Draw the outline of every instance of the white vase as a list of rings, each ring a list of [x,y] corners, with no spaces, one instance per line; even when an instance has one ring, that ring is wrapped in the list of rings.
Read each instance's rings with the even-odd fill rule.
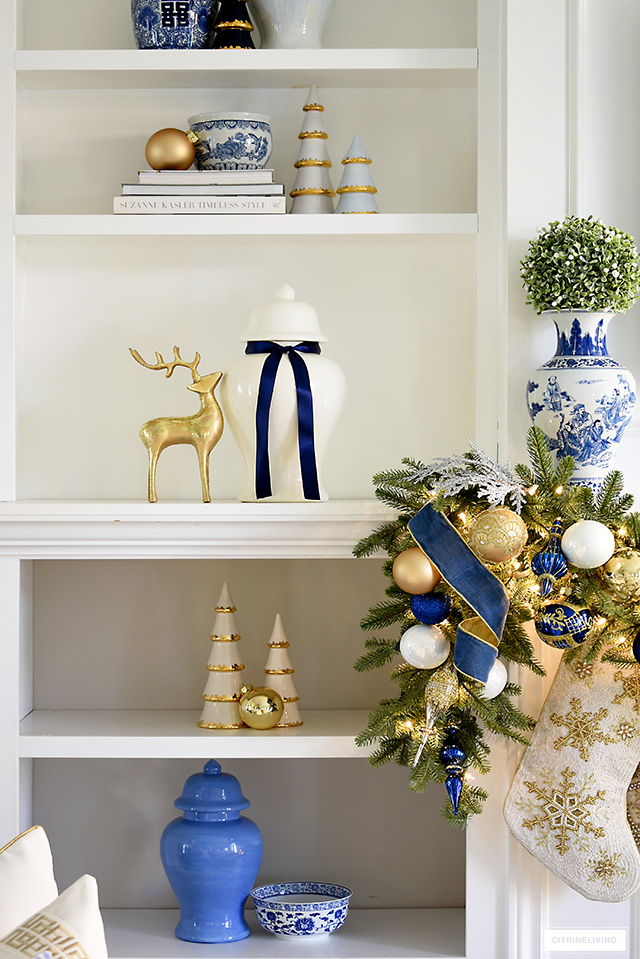
[[[247,502],[301,502],[328,499],[321,477],[321,469],[326,450],[342,410],[346,393],[346,382],[343,372],[334,361],[320,354],[319,343],[327,341],[319,329],[316,311],[308,304],[296,301],[292,288],[286,285],[277,291],[275,300],[261,304],[254,309],[246,336],[247,349],[261,348],[264,343],[266,352],[246,353],[231,363],[221,380],[221,400],[227,421],[242,454],[246,471],[246,482],[239,500]],[[259,416],[259,396],[263,381],[263,371],[268,358],[282,347],[286,350],[300,344],[308,344],[318,352],[296,352],[295,362],[301,358],[308,375],[313,420],[311,452],[303,437],[304,456],[301,452],[300,436],[304,436],[293,362],[287,351],[280,358],[266,415]],[[268,492],[264,483],[264,457],[259,450],[268,452]]]
[[[274,49],[321,48],[322,35],[329,15],[336,0],[253,0],[252,9],[260,31],[262,48]]]
[[[577,463],[571,482],[597,490],[607,472],[613,468],[614,457],[623,434],[631,419],[636,400],[636,387],[634,376],[607,353],[606,330],[613,313],[607,312],[592,313],[585,310],[545,311],[542,315],[554,320],[557,332],[557,346],[555,355],[538,369],[527,384],[527,405],[533,423],[544,432],[556,457],[572,456]]]

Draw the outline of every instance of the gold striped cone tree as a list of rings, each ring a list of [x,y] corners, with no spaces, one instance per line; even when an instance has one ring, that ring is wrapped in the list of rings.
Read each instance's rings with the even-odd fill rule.
[[[290,212],[296,214],[306,213],[319,214],[333,213],[335,192],[332,185],[329,171],[332,165],[329,156],[326,143],[328,136],[323,124],[324,107],[319,101],[316,84],[312,83],[303,109],[304,119],[299,137],[301,142],[297,158],[294,165],[297,171],[295,182],[290,194],[293,200]]]
[[[267,677],[266,685],[280,694],[284,703],[284,712],[277,726],[282,727],[299,726],[303,724],[297,704],[299,699],[292,676],[294,671],[287,651],[290,645],[285,634],[280,614],[277,613],[272,634],[268,644],[269,653],[264,671]]]
[[[212,645],[207,667],[209,674],[203,694],[204,705],[198,726],[209,729],[239,728],[243,726],[239,709],[239,701],[241,694],[243,664],[240,657],[239,642],[241,637],[237,630],[234,616],[236,609],[228,585],[225,581],[216,608],[216,617],[211,637]]]

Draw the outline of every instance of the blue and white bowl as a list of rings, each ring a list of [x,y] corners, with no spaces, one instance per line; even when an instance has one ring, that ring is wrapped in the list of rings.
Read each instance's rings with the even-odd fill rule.
[[[269,117],[261,114],[242,112],[219,112],[217,113],[205,113],[190,117],[188,121],[190,129],[197,138],[195,145],[197,167],[202,170],[218,169],[239,170],[265,168],[271,155],[273,145]]]
[[[208,47],[212,22],[212,9],[215,5],[213,0],[131,0],[131,13],[134,36],[138,49],[178,48],[193,49]]]
[[[342,926],[346,918],[352,891],[345,886],[319,882],[280,882],[257,887],[251,892],[258,920],[263,928],[280,939],[293,940],[307,937],[316,939],[327,936]]]

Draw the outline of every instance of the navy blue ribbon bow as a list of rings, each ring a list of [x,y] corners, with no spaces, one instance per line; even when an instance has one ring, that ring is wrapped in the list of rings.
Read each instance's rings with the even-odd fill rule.
[[[508,593],[498,578],[484,566],[445,517],[427,503],[412,519],[408,525],[415,541],[446,581],[468,604],[477,615],[461,622],[458,627],[454,653],[454,665],[458,671],[469,678],[485,683],[496,659],[509,605]]]
[[[262,369],[257,398],[256,417],[256,474],[255,478],[256,496],[259,500],[272,494],[269,459],[268,438],[270,407],[278,368],[283,355],[288,355],[293,371],[296,390],[298,419],[298,440],[303,491],[306,499],[319,501],[320,495],[315,454],[313,404],[309,374],[301,353],[321,353],[319,343],[305,341],[296,345],[283,346],[271,341],[254,341],[247,344],[245,352],[249,354],[268,353]]]

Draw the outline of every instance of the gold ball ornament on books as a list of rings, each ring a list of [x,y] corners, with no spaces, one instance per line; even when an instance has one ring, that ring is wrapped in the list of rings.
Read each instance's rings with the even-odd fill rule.
[[[400,589],[407,593],[417,595],[431,592],[443,577],[420,548],[415,547],[402,551],[394,561],[392,571],[393,579]]]
[[[242,695],[239,702],[240,717],[247,726],[256,729],[267,729],[276,726],[284,712],[284,702],[281,696],[274,690],[266,686],[256,687],[248,685],[241,687]]]
[[[630,548],[617,551],[604,566],[602,572],[602,576],[607,587],[614,596],[623,601],[640,599],[640,551]]]
[[[468,544],[480,559],[493,564],[502,563],[514,558],[520,553],[526,543],[528,535],[526,524],[518,514],[505,507],[495,507],[484,511],[477,516],[470,527],[468,539]]]
[[[145,157],[150,167],[154,170],[188,170],[195,160],[195,146],[187,133],[176,128],[164,128],[153,134],[146,143],[145,150]]]

